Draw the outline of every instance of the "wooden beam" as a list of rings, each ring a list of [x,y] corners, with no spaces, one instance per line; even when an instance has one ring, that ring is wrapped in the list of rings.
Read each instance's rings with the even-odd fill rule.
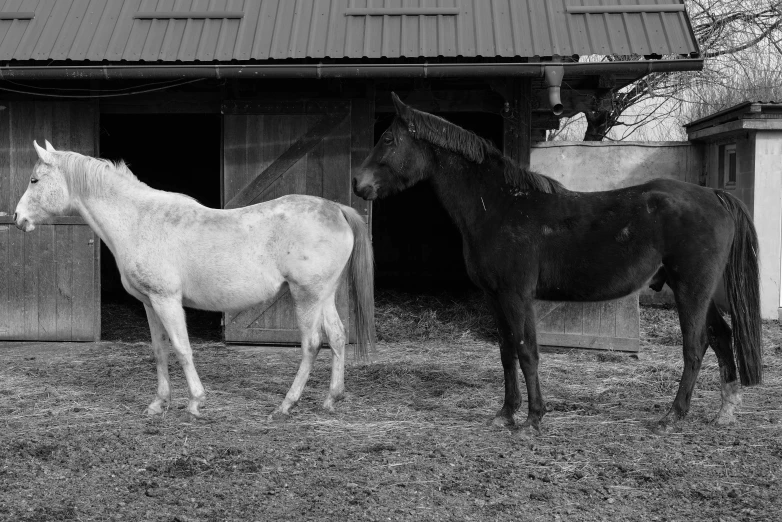
[[[432,102],[437,105],[433,112],[485,112],[495,114],[499,114],[503,106],[503,98],[497,93],[486,90],[482,91],[470,90],[432,90]],[[377,90],[375,98],[375,113],[394,113],[395,109],[391,100],[391,90]],[[404,100],[409,93],[401,90],[395,92]],[[421,110],[428,111],[428,107]]]
[[[48,219],[39,225],[88,225],[81,216],[59,216]],[[0,215],[0,225],[14,224],[13,215]]]
[[[530,163],[531,127],[531,111],[532,97],[531,80],[526,78],[508,79],[512,99],[508,100],[507,112],[502,113],[504,120],[504,129],[503,150],[506,156],[510,157],[521,167],[528,167]]]

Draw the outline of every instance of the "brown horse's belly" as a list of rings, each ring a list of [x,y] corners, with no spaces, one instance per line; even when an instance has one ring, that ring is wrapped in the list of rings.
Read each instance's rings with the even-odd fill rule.
[[[646,258],[633,263],[629,263],[625,266],[615,266],[610,270],[597,270],[587,273],[564,269],[561,273],[541,277],[536,288],[536,298],[543,300],[570,301],[604,301],[622,298],[643,288],[656,273],[660,265],[659,259]]]

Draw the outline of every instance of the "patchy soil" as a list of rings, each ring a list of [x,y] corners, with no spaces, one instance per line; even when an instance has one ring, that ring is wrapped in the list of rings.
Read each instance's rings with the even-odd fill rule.
[[[299,363],[298,350],[238,351],[196,336],[196,364],[207,390],[206,421],[190,422],[185,415],[186,388],[181,370],[172,356],[173,406],[164,416],[148,420],[142,412],[155,393],[155,368],[147,342],[112,341],[59,349],[59,345],[0,345],[0,519],[18,521],[83,520],[205,521],[286,520],[724,520],[778,520],[782,507],[782,352],[778,322],[765,324],[765,385],[745,390],[737,424],[722,429],[708,425],[720,404],[717,362],[710,351],[698,382],[690,416],[678,433],[658,438],[648,428],[671,404],[682,368],[676,312],[663,308],[643,309],[643,349],[638,359],[623,354],[582,352],[543,353],[540,379],[550,407],[541,436],[528,438],[511,431],[490,429],[486,424],[501,404],[503,383],[497,346],[480,336],[462,332],[450,344],[438,338],[403,340],[391,328],[370,363],[347,365],[347,397],[332,416],[319,409],[328,387],[330,355],[323,351],[300,404],[286,423],[269,423],[266,417],[287,392]]]

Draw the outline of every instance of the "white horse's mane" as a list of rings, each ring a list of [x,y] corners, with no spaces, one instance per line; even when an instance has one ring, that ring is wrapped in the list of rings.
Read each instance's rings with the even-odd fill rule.
[[[111,181],[120,180],[139,186],[147,186],[136,177],[122,160],[115,162],[106,159],[96,158],[69,151],[58,151],[53,153],[57,157],[59,165],[64,173],[69,193],[83,197],[87,197],[104,193],[108,181],[107,177],[112,177]]]

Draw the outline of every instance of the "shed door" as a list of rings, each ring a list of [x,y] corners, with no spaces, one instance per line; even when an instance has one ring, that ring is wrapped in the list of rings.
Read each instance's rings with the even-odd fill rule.
[[[351,131],[351,125],[371,127],[366,110],[352,118],[351,101],[322,103],[318,102],[281,103],[229,102],[223,105],[224,123],[223,197],[224,208],[235,208],[270,200],[291,193],[315,195],[348,205],[354,204],[351,188],[351,153],[365,154],[371,146],[371,132],[364,128],[353,131],[369,137],[369,147],[358,147]],[[301,343],[290,293],[284,292],[276,301],[235,313],[225,313],[225,341],[235,343]],[[349,320],[347,279],[346,274],[337,296],[337,308],[344,324],[354,336]]]
[[[33,146],[34,138],[41,145],[46,138],[59,150],[71,150],[94,156],[97,113],[95,104],[71,102],[0,102],[0,340],[93,341],[100,337],[99,240],[80,217],[56,218],[52,224],[39,226],[31,233],[23,233],[14,226],[12,216],[19,199],[27,188],[32,169],[38,158]]]

